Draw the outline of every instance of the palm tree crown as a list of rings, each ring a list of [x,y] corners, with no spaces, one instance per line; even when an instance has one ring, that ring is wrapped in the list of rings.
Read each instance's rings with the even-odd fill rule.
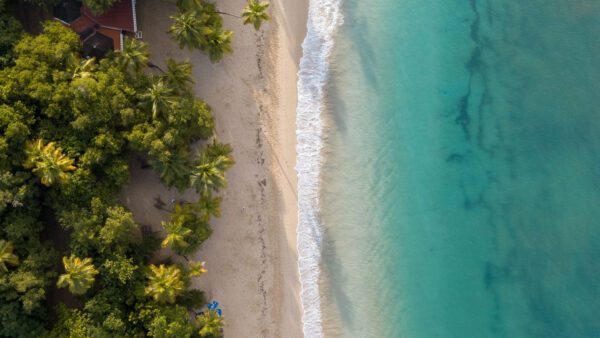
[[[203,10],[204,6],[201,0],[176,0],[176,4],[178,9],[182,12],[193,11],[200,12]]]
[[[98,272],[94,267],[91,258],[86,258],[82,260],[72,254],[69,258],[63,256],[63,262],[66,273],[61,275],[58,280],[57,285],[58,288],[62,288],[68,286],[71,293],[75,295],[79,295],[83,294],[94,284],[95,276]]]
[[[200,46],[202,50],[207,52],[212,63],[218,62],[222,59],[223,55],[230,54],[234,51],[231,46],[232,39],[234,32],[225,30],[219,27],[213,29],[210,33],[206,35],[206,43]]]
[[[116,56],[116,62],[125,70],[132,69],[137,72],[147,65],[147,60],[150,55],[147,49],[148,44],[139,41],[133,38],[128,37],[125,41],[123,50],[119,50],[115,52]]]
[[[191,169],[187,153],[184,151],[173,154],[169,153],[162,155],[156,160],[151,161],[152,167],[158,172],[160,177],[166,185],[170,187],[175,185],[181,192],[189,187],[189,173]]]
[[[165,83],[161,80],[156,80],[146,93],[142,94],[140,98],[142,105],[149,106],[152,112],[152,118],[157,120],[160,116],[161,118],[166,119],[173,106],[175,103],[172,89],[165,85]]]
[[[184,284],[181,280],[181,271],[175,266],[169,266],[168,268],[161,264],[160,266],[150,265],[151,272],[149,276],[149,284],[145,290],[145,294],[153,297],[157,302],[164,303],[174,303],[177,296],[185,290]]]
[[[204,196],[208,196],[211,191],[219,191],[219,189],[226,186],[226,180],[224,174],[230,162],[226,156],[218,156],[214,158],[209,157],[205,151],[201,151],[197,160],[194,168],[190,177],[191,179],[191,185],[196,187],[196,190]]]
[[[192,65],[188,58],[183,61],[177,62],[169,58],[167,61],[167,72],[163,75],[166,83],[168,87],[184,91],[190,87],[188,86],[196,81],[191,77],[192,71]]]
[[[76,65],[73,68],[73,74],[72,78],[74,79],[81,78],[88,78],[92,76],[93,72],[95,69],[95,58],[93,57],[89,59],[86,59],[78,60]]]
[[[225,325],[224,319],[218,315],[217,311],[208,309],[204,314],[196,316],[198,324],[201,328],[199,332],[201,337],[221,337],[222,335],[221,330]]]
[[[164,248],[170,245],[174,245],[174,244],[185,248],[189,244],[185,241],[185,237],[191,234],[192,232],[191,230],[183,226],[182,222],[174,222],[172,221],[168,223],[162,222],[163,228],[167,231],[167,235],[163,241],[162,240],[161,246]]]
[[[210,219],[211,215],[215,217],[221,217],[220,210],[220,204],[223,198],[219,197],[212,197],[212,194],[209,193],[202,196],[199,201],[195,203],[195,207],[201,214],[201,219],[207,223]]]
[[[249,0],[248,4],[242,13],[243,21],[244,24],[253,24],[256,30],[259,30],[261,25],[263,21],[270,21],[270,16],[266,13],[266,9],[270,6],[268,1],[260,2],[257,0]]]
[[[73,164],[73,160],[64,155],[61,148],[56,148],[54,142],[51,142],[46,145],[44,145],[42,138],[35,141],[28,143],[25,150],[27,158],[23,166],[28,169],[33,168],[32,172],[40,178],[43,185],[50,186],[56,182],[63,183],[67,182],[69,178],[68,172],[77,169]]]
[[[181,49],[186,48],[191,51],[194,48],[198,48],[206,42],[205,36],[213,31],[204,24],[202,18],[198,15],[202,15],[196,11],[186,11],[170,16],[173,20],[173,24],[168,31],[172,36],[173,40],[178,43]]]
[[[4,240],[0,240],[0,273],[4,273],[8,272],[8,268],[7,268],[6,264],[9,264],[15,266],[19,264],[19,260],[17,255],[13,254],[13,244],[10,242]]]
[[[207,271],[204,267],[205,263],[204,261],[200,262],[195,262],[189,261],[188,264],[190,268],[190,276],[192,276],[196,277],[201,275],[207,272]]]

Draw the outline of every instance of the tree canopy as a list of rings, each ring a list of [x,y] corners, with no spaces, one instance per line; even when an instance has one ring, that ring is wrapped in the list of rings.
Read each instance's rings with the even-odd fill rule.
[[[221,60],[224,55],[234,52],[231,46],[232,40],[233,32],[223,28],[223,20],[220,14],[217,10],[215,4],[196,0],[177,0],[177,4],[179,11],[177,14],[170,16],[173,20],[173,25],[169,28],[168,32],[181,49],[185,48],[189,50],[197,49],[203,51],[209,55],[211,62],[217,62]]]
[[[21,33],[20,28],[4,16],[0,5],[0,33],[12,34],[18,42],[7,45],[0,39],[0,336],[101,337],[190,337],[198,330],[187,311],[203,306],[205,301],[202,291],[190,289],[190,278],[205,273],[202,263],[193,263],[188,267],[170,262],[155,262],[151,259],[163,240],[154,233],[142,233],[131,212],[118,201],[118,194],[129,181],[129,161],[133,153],[147,158],[167,186],[175,186],[182,191],[191,187],[196,168],[202,165],[202,159],[190,157],[189,145],[196,140],[213,137],[214,120],[209,106],[192,93],[192,65],[187,61],[168,60],[166,73],[157,76],[146,70],[149,56],[146,45],[133,39],[126,41],[125,49],[99,60],[82,58],[79,36],[58,22],[45,22],[43,33],[36,36]],[[171,236],[165,243],[183,255],[192,253],[210,234],[209,217],[218,215],[220,199],[201,197],[200,201],[180,205],[168,222]],[[76,310],[61,305],[56,308],[57,322],[49,323],[50,314],[45,303],[54,286],[68,287],[79,306]],[[220,176],[232,161],[228,152],[218,165]],[[68,248],[55,249],[52,241],[66,241]],[[228,148],[217,142],[202,149]],[[207,161],[216,162],[215,156],[204,155]]]
[[[252,24],[256,30],[259,30],[263,21],[270,21],[270,16],[266,11],[270,4],[266,1],[261,2],[258,0],[249,0],[248,5],[244,9],[242,13],[243,23],[246,24]]]

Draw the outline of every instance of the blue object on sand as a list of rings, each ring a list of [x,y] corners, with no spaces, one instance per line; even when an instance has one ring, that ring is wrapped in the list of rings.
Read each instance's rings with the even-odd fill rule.
[[[217,309],[217,312],[220,318],[222,315],[222,310],[221,309]]]
[[[214,301],[213,300],[212,306],[213,304],[213,309],[217,309],[219,303]]]
[[[212,309],[212,304],[211,303],[207,303],[207,307],[209,310]]]

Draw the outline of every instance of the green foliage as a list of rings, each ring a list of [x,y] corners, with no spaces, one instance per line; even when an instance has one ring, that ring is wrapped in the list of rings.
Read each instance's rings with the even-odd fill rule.
[[[178,62],[170,58],[167,61],[167,71],[162,78],[164,82],[170,88],[175,91],[179,94],[184,94],[189,93],[191,84],[195,83],[195,80],[191,77],[192,71],[193,66],[188,59]]]
[[[226,30],[219,27],[215,27],[206,37],[206,41],[204,44],[200,45],[200,49],[208,54],[211,62],[215,63],[220,61],[224,55],[231,54],[233,51],[231,44],[234,32]]]
[[[94,15],[98,15],[106,13],[118,0],[82,0],[84,5],[86,5]]]
[[[248,5],[244,9],[242,13],[243,23],[246,24],[252,24],[256,30],[259,30],[261,25],[263,21],[270,21],[270,16],[265,12],[270,5],[268,1],[260,2],[257,0],[249,0]]]
[[[131,70],[138,72],[143,68],[147,66],[147,60],[150,54],[147,50],[148,45],[133,38],[127,37],[123,46],[123,50],[119,50],[115,52],[116,57],[115,58],[117,63],[121,68],[123,70]],[[110,2],[116,0],[104,0]]]
[[[199,290],[193,289],[189,289],[179,295],[177,299],[177,303],[189,309],[201,309],[207,302],[203,292]]]
[[[63,256],[63,262],[65,273],[60,276],[57,283],[57,287],[62,288],[68,286],[71,293],[77,295],[84,294],[93,284],[95,280],[95,275],[99,273],[94,267],[90,258],[86,258],[82,259],[72,255],[68,258]]]
[[[0,1],[0,68],[9,65],[13,56],[12,49],[15,42],[18,41],[23,31],[22,27],[19,21],[6,12],[4,1]]]
[[[27,158],[23,165],[27,170],[32,168],[32,172],[41,179],[41,183],[47,186],[49,186],[55,183],[64,183],[68,182],[69,176],[68,171],[72,171],[76,169],[72,164],[73,160],[65,156],[62,152],[62,148],[55,148],[55,143],[51,142],[45,145],[42,139],[39,139],[34,142],[28,143],[25,151]]]
[[[93,336],[94,328],[88,314],[76,309],[67,309],[64,305],[60,304],[57,309],[58,320],[56,325],[50,333],[49,336],[53,338],[65,337],[74,338],[85,338]]]
[[[45,290],[49,285],[55,273],[48,269],[53,268],[54,254],[52,250],[44,246],[34,238],[27,240],[25,246],[14,246],[20,259],[18,266],[9,269],[7,273],[0,273],[0,337],[36,337],[41,335],[47,316],[44,305],[45,295]],[[37,232],[31,231],[32,235]]]
[[[211,216],[217,217],[221,217],[220,210],[220,204],[223,198],[219,197],[212,197],[212,194],[209,193],[201,196],[199,201],[195,203],[195,207],[197,211],[201,213],[201,217],[200,217],[203,221],[208,222]]]
[[[188,319],[188,313],[185,307],[177,306],[175,308],[161,311],[159,315],[152,320],[149,326],[148,336],[159,338],[169,338],[190,337],[194,334],[195,328]]]
[[[150,88],[140,96],[140,100],[141,106],[152,111],[152,119],[155,120],[160,119],[167,120],[176,102],[173,96],[173,89],[168,87],[162,80],[156,79]]]
[[[161,244],[162,247],[166,247],[172,245],[175,247],[179,247],[184,248],[188,246],[188,244],[185,240],[185,237],[191,234],[193,232],[189,229],[184,227],[180,221],[176,223],[172,222],[167,223],[163,222],[162,223],[163,228],[167,231],[167,235]]]
[[[47,10],[51,10],[53,6],[57,5],[61,1],[59,0],[22,0],[23,2],[38,6],[42,8]]]
[[[162,243],[163,247],[170,245],[177,254],[184,256],[188,255],[196,251],[200,245],[211,235],[212,231],[208,223],[197,217],[194,211],[196,211],[193,204],[175,204],[174,211],[171,215],[168,223],[163,222],[163,226],[167,232],[167,236]]]
[[[207,272],[208,271],[204,268],[205,262],[195,262],[189,261],[188,263],[190,270],[189,275],[195,277],[197,277]]]
[[[137,235],[139,226],[133,219],[132,213],[125,210],[122,206],[103,203],[101,199],[93,197],[90,208],[80,208],[64,212],[60,214],[59,221],[64,228],[72,231],[70,244],[72,252],[82,256],[98,255],[104,257],[121,254],[122,255],[129,251],[139,243],[141,239]]]
[[[12,243],[4,240],[0,240],[0,273],[7,273],[8,269],[7,265],[18,266],[19,262],[18,256],[13,253],[14,248]]]
[[[192,266],[190,272],[184,266],[154,267],[149,262],[161,242],[154,234],[141,234],[132,214],[116,201],[118,194],[129,180],[128,158],[131,150],[143,151],[166,183],[182,190],[189,187],[192,163],[187,148],[195,139],[212,137],[214,122],[209,106],[192,94],[191,63],[169,60],[166,73],[158,77],[144,73],[148,57],[145,44],[132,40],[127,41],[127,49],[99,60],[81,58],[79,37],[60,23],[44,23],[44,33],[34,36],[25,35],[3,55],[3,35],[0,39],[0,58],[5,55],[7,64],[0,59],[0,239],[0,337],[50,336],[55,337],[186,337],[196,333],[185,308],[200,307],[205,301],[201,292],[188,289],[190,274],[202,274],[203,266]],[[187,206],[168,221],[190,231],[184,238],[181,254],[192,253],[211,233],[204,213],[217,215],[220,200],[211,198],[203,207]],[[52,327],[45,305],[47,289],[55,283],[61,287],[68,287],[83,305],[78,309],[57,308],[58,322]],[[57,221],[67,232],[47,231],[43,235],[53,240],[70,240],[64,259],[65,273],[57,280],[58,255],[50,244],[41,240],[40,232]],[[203,20],[211,25],[222,25],[220,15],[203,13]],[[3,18],[0,10],[0,31]]]
[[[187,153],[184,149],[174,154],[167,151],[159,155],[158,158],[151,161],[154,170],[158,172],[160,177],[167,186],[176,186],[179,191],[185,191],[189,186],[189,177],[191,170],[191,164]]]
[[[233,36],[233,32],[223,29],[223,21],[214,4],[210,3],[206,3],[196,0],[177,0],[179,11],[176,15],[172,15],[173,25],[169,28],[168,32],[181,49],[186,48],[191,51],[193,49],[198,49],[205,52],[209,55],[211,62],[217,62],[221,60],[223,55],[232,53],[231,41]]]
[[[168,267],[162,264],[158,267],[152,264],[150,266],[150,272],[148,276],[149,282],[145,290],[145,295],[153,297],[158,303],[174,303],[177,296],[185,290],[184,283],[181,279],[181,270],[175,266],[172,265]]]
[[[0,214],[7,208],[13,209],[22,207],[25,201],[32,198],[33,190],[27,183],[28,183],[29,174],[24,172],[15,172],[14,174],[8,171],[0,172]]]
[[[9,169],[16,165],[20,165],[24,159],[13,155],[21,153],[31,132],[32,126],[35,121],[32,111],[26,107],[22,102],[16,102],[11,106],[4,104],[0,105],[0,168]]]
[[[202,15],[200,15],[195,11],[188,11],[186,12],[179,12],[178,14],[170,16],[173,20],[173,25],[169,28],[168,33],[172,35],[173,40],[177,43],[181,49],[187,48],[190,51],[206,43],[206,35],[211,31],[202,20]]]
[[[119,283],[124,285],[129,281],[133,279],[135,271],[139,268],[134,262],[133,258],[128,258],[122,255],[115,255],[110,258],[105,260],[103,264],[100,268],[100,272],[105,282],[110,282],[115,284]]]
[[[204,314],[196,317],[200,329],[199,333],[201,337],[222,337],[221,331],[225,324],[224,318],[219,316],[216,310],[207,310]]]
[[[204,196],[208,196],[213,191],[217,192],[226,186],[225,171],[234,164],[233,157],[229,153],[231,149],[226,147],[221,146],[215,142],[211,145],[206,146],[198,151],[198,155],[194,163],[191,176],[191,185],[196,187],[197,192]]]

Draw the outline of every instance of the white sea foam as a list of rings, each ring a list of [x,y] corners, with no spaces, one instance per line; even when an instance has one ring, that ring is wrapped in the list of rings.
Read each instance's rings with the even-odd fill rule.
[[[298,260],[301,288],[300,296],[303,309],[302,317],[304,337],[323,337],[320,297],[318,286],[320,272],[319,268],[322,246],[322,228],[319,216],[319,181],[322,162],[321,150],[323,146],[322,133],[323,124],[321,114],[324,108],[324,90],[329,72],[329,59],[334,43],[334,37],[343,19],[341,12],[341,0],[310,0],[306,37],[302,45],[303,53],[299,67],[297,121],[297,159],[296,170],[298,174],[298,225],[297,229],[299,258]]]

